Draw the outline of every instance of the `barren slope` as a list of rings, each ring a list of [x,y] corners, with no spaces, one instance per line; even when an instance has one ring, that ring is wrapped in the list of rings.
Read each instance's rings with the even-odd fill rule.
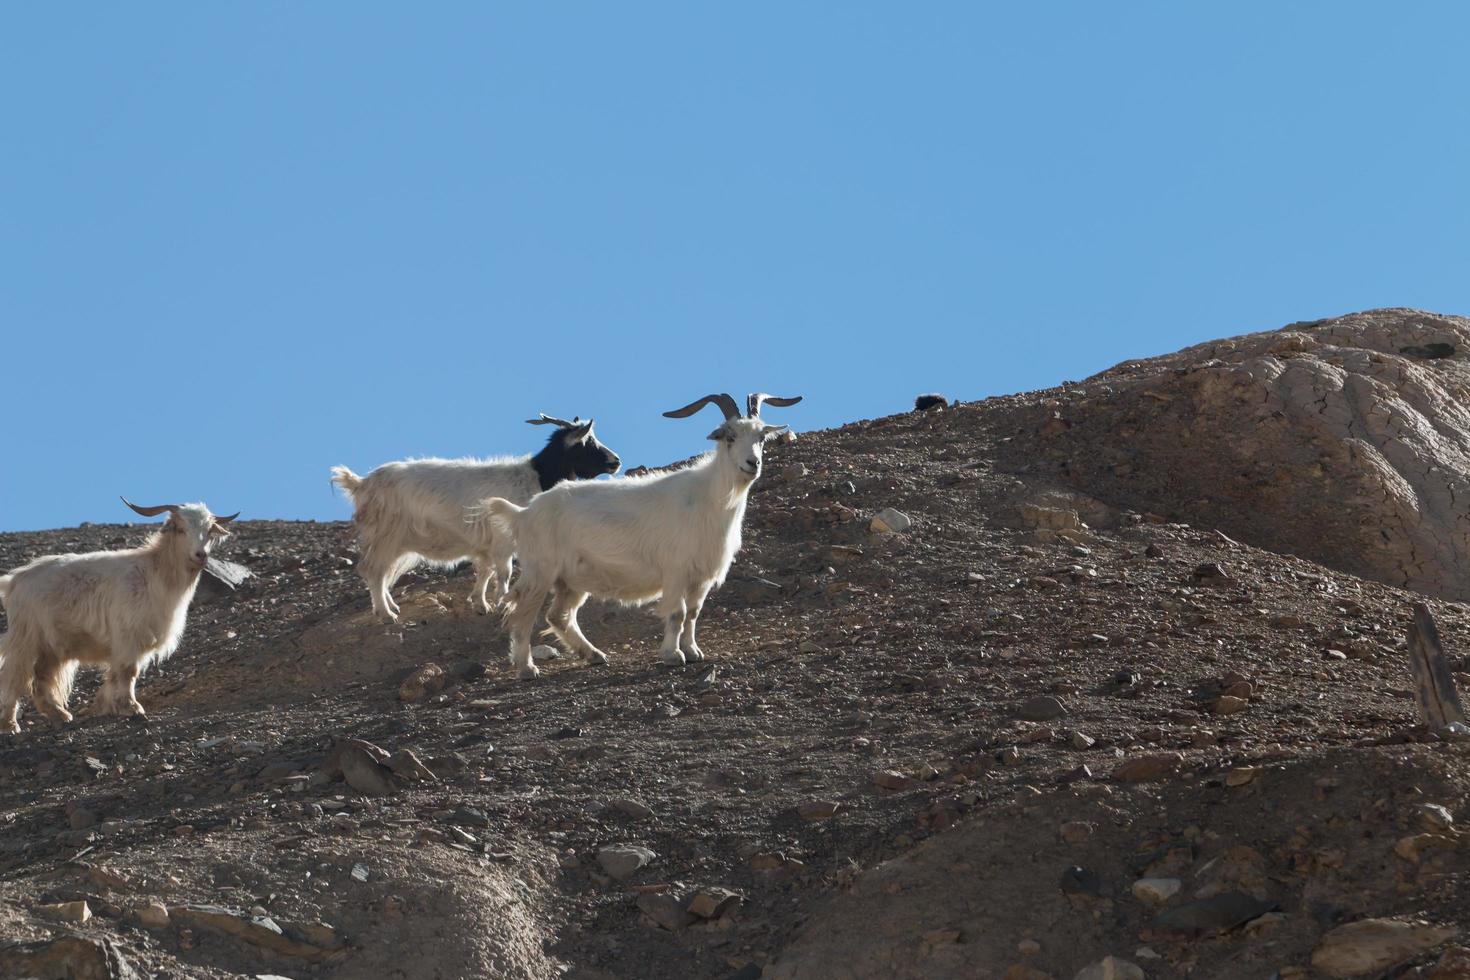
[[[1462,815],[1470,782],[1464,745],[1417,733],[1401,642],[1412,593],[1237,542],[1204,525],[1166,523],[1073,494],[1082,455],[1106,443],[1107,429],[1085,447],[1043,432],[1052,411],[1083,427],[1111,375],[1074,387],[853,424],[775,448],[751,504],[745,553],[706,610],[701,642],[714,663],[670,670],[656,661],[657,626],[645,611],[590,606],[584,628],[614,659],[603,669],[553,661],[535,684],[512,680],[498,623],[468,612],[469,572],[407,581],[404,626],[373,622],[347,525],[243,522],[225,554],[258,574],[236,595],[200,595],[181,651],[139,687],[150,721],[90,720],[52,731],[27,707],[23,735],[0,744],[0,935],[32,942],[69,934],[107,941],[144,976],[220,978],[254,974],[343,978],[576,977],[1070,976],[1108,953],[1135,961],[1152,977],[1241,977],[1309,965],[1312,950],[1333,927],[1368,916],[1422,917],[1458,928],[1465,918],[1470,855],[1453,831],[1395,853],[1424,823],[1426,802]],[[328,753],[343,737],[414,750],[438,779],[398,782],[392,795],[368,795],[334,779]],[[1158,924],[1159,912],[1232,891],[1260,904],[1219,936],[1199,937]],[[39,553],[137,540],[141,528],[97,527],[0,537],[0,568]],[[451,677],[444,691],[404,703],[399,682],[430,661]],[[645,846],[654,858],[619,881],[598,858],[614,845]],[[1448,645],[1465,650],[1470,628],[1464,605],[1433,602]],[[1159,907],[1132,892],[1138,877],[1177,878],[1183,887]],[[96,917],[84,925],[50,921],[39,907],[83,898]],[[898,535],[871,534],[868,519],[885,506],[908,513],[914,526]],[[699,891],[707,919],[685,911]]]

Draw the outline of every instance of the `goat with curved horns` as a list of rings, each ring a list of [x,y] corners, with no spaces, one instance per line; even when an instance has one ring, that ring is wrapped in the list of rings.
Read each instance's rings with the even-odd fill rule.
[[[9,631],[0,637],[0,730],[18,732],[19,699],[31,695],[38,710],[57,725],[73,720],[67,706],[76,669],[82,663],[105,667],[106,676],[92,707],[93,714],[145,714],[136,697],[136,681],[143,669],[173,654],[185,628],[187,609],[216,540],[229,535],[226,526],[239,515],[216,517],[201,503],[140,506],[122,501],[140,516],[151,517],[168,512],[168,519],[140,548],[45,556],[0,577],[0,597],[9,618]]]
[[[490,609],[488,592],[491,580],[498,580],[497,599],[508,590],[512,567],[512,551],[507,540],[500,540],[486,523],[477,521],[474,506],[488,496],[501,496],[523,504],[536,494],[566,480],[587,479],[616,472],[622,463],[617,454],[596,439],[593,420],[566,420],[542,414],[528,424],[557,426],[542,449],[533,456],[480,459],[413,459],[383,464],[362,478],[343,465],[332,468],[332,482],[352,500],[362,557],[358,570],[369,590],[375,614],[395,622],[400,611],[390,592],[395,582],[421,560],[445,565],[470,557],[478,573],[469,600],[482,614]]]
[[[660,657],[668,664],[704,659],[696,639],[696,624],[708,592],[722,583],[741,544],[741,530],[749,489],[760,474],[764,443],[788,427],[768,425],[758,416],[762,404],[790,407],[802,399],[749,395],[745,418],[730,394],[711,394],[664,416],[683,419],[714,403],[726,418],[709,436],[717,447],[685,469],[594,483],[563,484],[533,498],[526,507],[502,498],[487,499],[482,510],[495,527],[512,540],[521,566],[506,615],[511,640],[510,661],[526,679],[540,673],[531,660],[530,636],[547,595],[554,596],[547,618],[549,629],[568,650],[594,662],[606,663],[608,657],[589,642],[577,624],[577,612],[590,595],[638,603],[659,600],[665,631]]]

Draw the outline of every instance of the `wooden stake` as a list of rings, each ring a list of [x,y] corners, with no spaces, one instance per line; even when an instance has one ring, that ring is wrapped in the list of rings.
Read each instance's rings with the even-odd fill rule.
[[[1434,729],[1441,729],[1453,722],[1465,723],[1465,716],[1432,613],[1425,603],[1414,603],[1414,621],[1408,629],[1408,649],[1416,696],[1423,721]]]

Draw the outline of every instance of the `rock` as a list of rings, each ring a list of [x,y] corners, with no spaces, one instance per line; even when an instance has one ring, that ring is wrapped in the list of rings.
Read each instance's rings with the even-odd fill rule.
[[[881,534],[888,533],[900,533],[909,529],[912,524],[911,519],[906,515],[892,508],[885,508],[877,513],[870,522],[870,528],[873,532]]]
[[[1445,950],[1437,962],[1424,976],[1423,980],[1470,980],[1470,949],[1463,946],[1452,946]]]
[[[1207,580],[1214,580],[1229,579],[1230,575],[1222,565],[1216,562],[1199,564],[1193,571],[1193,575],[1196,579]]]
[[[1041,695],[1029,699],[1021,704],[1017,710],[1018,715],[1024,719],[1034,721],[1046,721],[1054,719],[1066,713],[1066,707],[1060,699],[1049,695]]]
[[[62,936],[54,939],[23,942],[6,942],[0,939],[0,976],[48,980],[140,980],[140,974],[131,968],[119,947],[108,939],[95,939],[78,936]]]
[[[1096,743],[1095,739],[1080,731],[1073,730],[1068,735],[1068,742],[1074,749],[1083,750],[1092,748]]]
[[[1165,903],[1182,889],[1182,881],[1177,878],[1143,878],[1134,882],[1131,889],[1134,896],[1141,900],[1150,904],[1160,905]]]
[[[332,750],[323,761],[319,770],[332,780],[344,777],[341,760],[344,754],[350,751],[362,752],[375,762],[386,763],[390,757],[389,753],[378,746],[365,740],[353,738],[341,738],[334,741]]]
[[[449,819],[452,823],[483,828],[489,826],[489,817],[483,810],[469,805],[461,805],[450,814]]]
[[[488,672],[487,666],[481,662],[472,660],[459,663],[452,670],[452,675],[455,680],[461,683],[471,683],[484,677]]]
[[[1123,507],[1140,512],[1168,512],[1193,526],[1214,528],[1274,553],[1295,555],[1368,578],[1454,600],[1470,598],[1470,527],[1464,519],[1467,479],[1463,448],[1470,439],[1462,362],[1416,360],[1401,353],[1443,343],[1461,353],[1470,347],[1470,320],[1415,310],[1374,310],[1257,333],[1127,364],[1090,392],[1084,417],[1052,445],[1067,464],[1066,481]]]
[[[689,900],[687,907],[688,911],[702,919],[714,919],[722,917],[739,905],[743,898],[740,893],[721,887],[704,887],[696,890]]]
[[[1106,956],[1082,969],[1074,976],[1074,980],[1144,980],[1145,974],[1143,970],[1132,962],[1113,956]]]
[[[784,482],[795,482],[806,477],[810,472],[807,466],[803,463],[798,462],[785,466],[781,472],[781,477]]]
[[[1454,824],[1454,817],[1445,805],[1426,803],[1418,805],[1415,809],[1415,813],[1420,826],[1427,831],[1443,831],[1451,829]]]
[[[155,900],[144,903],[133,910],[133,916],[140,925],[152,929],[163,929],[168,927],[170,923],[170,917],[167,907],[162,903]]]
[[[561,659],[562,655],[558,649],[552,646],[543,644],[533,646],[531,653],[533,661],[538,662],[545,662]]]
[[[1062,839],[1069,843],[1079,843],[1088,839],[1096,832],[1096,825],[1086,821],[1070,821],[1060,824],[1059,833]]]
[[[275,782],[286,778],[299,772],[303,767],[302,763],[294,760],[277,760],[266,765],[256,773],[256,778],[264,782]]]
[[[312,962],[334,962],[342,956],[340,951],[325,949],[307,940],[294,930],[290,934],[270,916],[253,916],[218,906],[198,905],[184,905],[169,909],[171,919],[186,927],[198,928],[231,936],[272,952]]]
[[[1011,766],[1019,765],[1022,761],[1022,757],[1018,748],[1014,746],[1008,746],[998,752],[996,758],[1002,765]]]
[[[83,807],[68,807],[68,819],[70,827],[74,830],[82,830],[94,826],[100,821],[96,811]]]
[[[345,780],[354,790],[369,795],[388,795],[393,793],[396,788],[391,777],[391,770],[377,761],[372,755],[355,745],[344,745],[338,756],[338,761]]]
[[[676,897],[667,893],[646,893],[639,896],[636,902],[638,908],[662,928],[673,931],[684,928],[696,921],[697,917],[686,909]]]
[[[880,788],[895,791],[900,791],[912,788],[915,784],[915,780],[908,776],[893,770],[882,770],[874,773],[871,779],[872,784]]]
[[[1425,922],[1376,918],[1360,920],[1337,927],[1326,934],[1312,954],[1311,962],[1313,967],[1331,977],[1343,978],[1381,972],[1418,955],[1455,936],[1459,930],[1454,927],[1432,925]]]
[[[413,750],[405,747],[397,750],[386,760],[386,765],[392,772],[408,781],[421,781],[437,782],[437,776],[427,767]]]
[[[439,779],[446,779],[463,774],[469,769],[470,761],[464,754],[457,752],[452,752],[446,755],[434,756],[428,759],[425,764]],[[486,746],[481,750],[487,753],[491,751],[491,746]]]
[[[1183,756],[1175,751],[1137,756],[1127,759],[1113,771],[1112,778],[1117,781],[1128,782],[1148,781],[1172,772],[1183,762]]]
[[[829,819],[834,816],[840,810],[840,803],[833,801],[810,801],[797,806],[797,814],[802,820],[813,822]]]
[[[1453,357],[1456,352],[1455,346],[1451,344],[1440,342],[1425,344],[1416,344],[1406,345],[1399,348],[1399,353],[1408,356],[1426,359],[1439,359]]]
[[[1284,925],[1286,921],[1286,916],[1278,912],[1268,912],[1245,923],[1244,930],[1247,935],[1256,936],[1269,934]]]
[[[402,682],[399,691],[399,698],[406,702],[417,702],[430,694],[442,691],[446,682],[445,671],[435,663],[428,663],[423,665]]]
[[[106,866],[86,866],[87,875],[89,879],[103,889],[120,892],[128,890],[131,884],[130,880],[124,875]]]
[[[1217,715],[1232,715],[1243,711],[1249,706],[1249,702],[1243,698],[1227,695],[1222,695],[1214,700],[1211,704],[1211,712]]]
[[[1243,786],[1255,781],[1263,770],[1258,767],[1237,767],[1227,772],[1225,779],[1226,787],[1236,787]]]
[[[354,863],[350,870],[349,875],[353,880],[362,883],[367,883],[370,878],[370,870],[366,864],[360,863]]]
[[[654,811],[643,803],[637,800],[629,798],[616,798],[609,801],[608,807],[622,813],[635,820],[644,820],[654,817]]]
[[[35,908],[36,913],[44,917],[57,921],[80,923],[85,923],[92,918],[92,910],[86,901],[72,901],[60,903],[40,905]]]
[[[1154,930],[1164,934],[1194,939],[1210,937],[1230,930],[1276,908],[1276,903],[1259,900],[1242,892],[1225,892],[1211,897],[1182,904],[1160,914],[1152,924]]]
[[[1445,850],[1453,850],[1460,844],[1457,838],[1448,834],[1425,833],[1400,839],[1396,844],[1394,850],[1399,857],[1418,864],[1424,851],[1436,849]]]
[[[645,847],[626,845],[609,845],[599,849],[597,856],[599,864],[607,874],[616,880],[623,881],[654,860],[657,856],[655,852]]]
[[[1095,871],[1079,866],[1074,866],[1065,870],[1061,878],[1060,887],[1064,894],[1088,897],[1099,897],[1103,894],[1104,886],[1101,878]]]
[[[1010,966],[1001,976],[1001,980],[1055,980],[1053,975],[1025,963],[1018,963]]]

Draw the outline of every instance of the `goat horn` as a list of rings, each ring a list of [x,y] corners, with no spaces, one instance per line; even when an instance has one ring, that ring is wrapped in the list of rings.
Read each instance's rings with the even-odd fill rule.
[[[788,407],[802,401],[803,396],[799,396],[788,398],[774,396],[764,393],[754,393],[747,395],[748,417],[757,419],[763,403],[778,407]]]
[[[566,420],[550,416],[543,413],[538,413],[539,418],[526,420],[528,424],[539,425],[553,424],[563,428],[571,428],[580,423],[576,421],[570,422]]]
[[[713,403],[719,407],[727,420],[738,419],[741,415],[737,404],[731,395],[725,393],[708,395],[682,408],[662,413],[667,418],[683,418],[691,416],[708,404]]]
[[[177,510],[178,505],[174,504],[169,504],[146,507],[136,505],[129,501],[125,497],[121,497],[124,504],[138,514],[145,517],[152,517],[157,515],[166,511],[172,512]]]
[[[227,524],[239,517],[240,512],[236,512],[235,514],[224,516],[215,516],[213,521],[217,524]]]

